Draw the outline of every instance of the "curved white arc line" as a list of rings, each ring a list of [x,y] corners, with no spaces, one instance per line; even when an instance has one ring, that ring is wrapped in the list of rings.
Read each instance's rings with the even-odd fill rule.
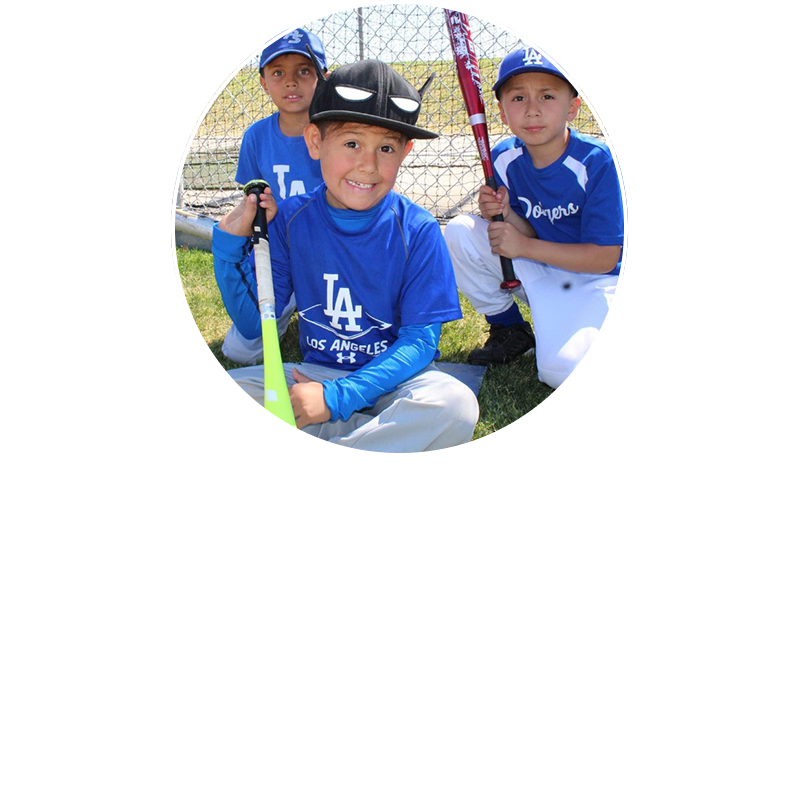
[[[35,567],[51,599],[74,634],[89,654],[119,688],[146,711],[177,734],[208,753],[255,775],[309,791],[331,794],[337,797],[352,797],[351,793],[336,789],[331,789],[291,780],[256,768],[230,757],[206,744],[180,728],[158,712],[117,677],[111,669],[95,651],[74,623],[51,586],[50,581],[44,571],[31,541],[20,510],[11,473],[11,465],[6,463],[6,476],[20,527]]]
[[[366,569],[378,572],[423,572],[436,569],[447,569],[451,567],[459,567],[494,556],[520,546],[553,528],[592,499],[622,468],[622,464],[618,464],[584,498],[568,509],[558,518],[521,539],[485,553],[456,561],[449,561],[445,564],[426,564],[421,566],[403,567],[396,567],[380,564],[359,564],[353,561],[343,561],[306,550],[270,535],[241,517],[212,495],[182,463],[174,465],[190,480],[199,491],[219,509],[245,528],[294,553],[341,567],[350,567],[354,569]]]
[[[6,464],[6,475],[20,528],[40,577],[51,598],[73,632],[87,651],[120,688],[146,711],[184,739],[226,762],[258,776],[303,789],[331,794],[337,797],[372,797],[373,795],[338,791],[296,782],[253,767],[215,750],[179,728],[148,705],[116,676],[95,652],[74,624],[56,595],[40,564],[32,545],[21,514],[11,475],[10,464]],[[659,699],[637,717],[597,743],[549,767],[509,781],[479,788],[426,796],[443,798],[456,797],[513,785],[545,774],[578,760],[620,736],[646,717],[674,694],[695,672],[724,637],[749,598],[773,549],[785,511],[794,473],[794,464],[791,464],[780,512],[769,543],[754,578],[731,617],[712,643],[683,677]]]
[[[147,577],[176,605],[209,630],[246,652],[277,665],[315,678],[367,686],[392,686],[396,687],[437,686],[488,677],[536,660],[570,643],[604,621],[631,599],[658,571],[675,550],[689,530],[704,504],[719,473],[720,465],[717,464],[699,502],[680,534],[652,569],[625,596],[599,616],[562,640],[524,658],[496,667],[467,675],[460,675],[454,678],[432,678],[428,680],[404,681],[370,680],[366,678],[351,678],[345,675],[335,675],[301,666],[275,657],[241,641],[202,617],[168,589],[148,568],[122,536],[100,500],[85,467],[81,463],[81,471],[91,494],[106,523],[123,548]]]
[[[772,536],[754,577],[730,618],[714,640],[680,680],[660,698],[631,721],[591,746],[557,763],[518,778],[489,786],[482,786],[478,789],[463,789],[445,794],[427,795],[439,798],[461,797],[466,794],[491,791],[527,781],[566,766],[609,743],[641,721],[664,703],[689,680],[721,641],[743,609],[764,569],[777,539],[791,490],[794,473],[794,464],[789,464],[789,473],[778,518],[772,531]]]

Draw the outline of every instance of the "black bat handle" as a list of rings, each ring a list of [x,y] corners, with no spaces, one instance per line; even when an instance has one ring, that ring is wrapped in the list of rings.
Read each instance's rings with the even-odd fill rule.
[[[254,246],[259,239],[268,239],[266,209],[262,208],[258,199],[254,224],[254,231],[251,241]],[[270,185],[264,180],[257,179],[249,182],[245,185],[244,190],[246,197],[254,193],[258,196]]]
[[[500,260],[503,279],[500,285],[502,289],[513,290],[521,285],[515,274],[512,260],[504,256],[500,256]],[[497,192],[497,184],[493,175],[486,178],[486,184]],[[501,213],[493,217],[493,221],[500,222],[505,221]]]

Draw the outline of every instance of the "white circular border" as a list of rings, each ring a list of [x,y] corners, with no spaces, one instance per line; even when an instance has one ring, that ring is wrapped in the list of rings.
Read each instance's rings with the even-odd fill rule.
[[[425,564],[417,566],[400,567],[378,564],[360,564],[355,561],[344,561],[304,550],[267,533],[241,517],[222,503],[197,480],[183,464],[175,464],[178,468],[194,485],[209,500],[218,508],[245,528],[294,553],[341,567],[371,570],[378,572],[423,572],[436,569],[447,569],[451,567],[461,567],[514,549],[547,532],[591,500],[622,468],[622,464],[618,464],[581,500],[551,522],[527,536],[490,552],[455,561],[449,561],[443,564]],[[90,485],[90,490],[94,493],[93,488],[84,469],[84,478]],[[99,499],[95,496],[95,501],[99,503]]]
[[[626,603],[657,573],[686,535],[700,512],[719,474],[720,464],[716,465],[709,481],[691,516],[673,543],[650,571],[622,598],[598,617],[560,641],[533,654],[501,666],[452,678],[435,678],[427,680],[403,681],[371,680],[327,673],[314,670],[272,656],[237,639],[211,623],[188,606],[174,594],[152,573],[124,539],[103,505],[86,471],[86,467],[82,463],[81,470],[85,482],[97,506],[111,531],[128,554],[147,577],[176,605],[191,617],[213,633],[246,652],[277,665],[316,678],[365,686],[415,687],[424,686],[439,686],[482,678],[521,666],[542,657],[574,641],[608,618]]]
[[[202,742],[175,725],[150,706],[117,677],[95,651],[75,625],[56,595],[37,557],[20,511],[11,474],[10,464],[6,464],[6,475],[20,528],[37,571],[51,598],[80,643],[111,679],[142,708],[173,731],[188,741],[220,759],[260,777],[309,791],[324,793],[338,797],[373,797],[374,795],[348,792],[302,783],[258,769],[228,756]],[[594,744],[563,760],[537,771],[509,780],[474,789],[463,789],[459,791],[425,795],[429,797],[447,798],[504,788],[546,774],[575,761],[609,743],[641,721],[668,699],[690,678],[716,647],[728,631],[750,597],[772,552],[785,511],[794,475],[794,464],[791,464],[780,510],[768,544],[754,577],[733,613],[711,644],[680,680],[640,714],[625,725]]]

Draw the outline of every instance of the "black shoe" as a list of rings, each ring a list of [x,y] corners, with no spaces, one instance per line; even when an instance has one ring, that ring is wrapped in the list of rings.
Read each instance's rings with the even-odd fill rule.
[[[489,366],[497,364],[505,364],[523,355],[533,354],[535,346],[535,341],[532,329],[529,323],[525,322],[508,326],[490,325],[490,334],[483,347],[475,349],[469,354],[467,359],[470,364],[484,366]]]

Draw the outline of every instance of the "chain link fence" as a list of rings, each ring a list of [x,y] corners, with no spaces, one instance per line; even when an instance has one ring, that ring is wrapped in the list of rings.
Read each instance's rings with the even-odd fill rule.
[[[443,221],[461,213],[477,213],[476,195],[484,177],[461,95],[441,7],[397,4],[355,8],[299,25],[317,34],[323,41],[330,69],[365,58],[377,58],[389,63],[418,89],[433,71],[437,76],[424,98],[418,125],[440,133],[438,140],[416,140],[413,149],[401,168],[396,189]],[[218,218],[240,202],[243,193],[234,178],[242,134],[250,124],[277,111],[260,85],[258,71],[259,51],[223,90],[200,125],[184,166],[178,208]],[[491,90],[502,57],[515,49],[531,45],[473,16],[470,25],[482,75],[488,127],[492,146],[509,135],[498,114],[498,107]],[[573,125],[580,130],[603,139],[602,132],[585,103]]]

